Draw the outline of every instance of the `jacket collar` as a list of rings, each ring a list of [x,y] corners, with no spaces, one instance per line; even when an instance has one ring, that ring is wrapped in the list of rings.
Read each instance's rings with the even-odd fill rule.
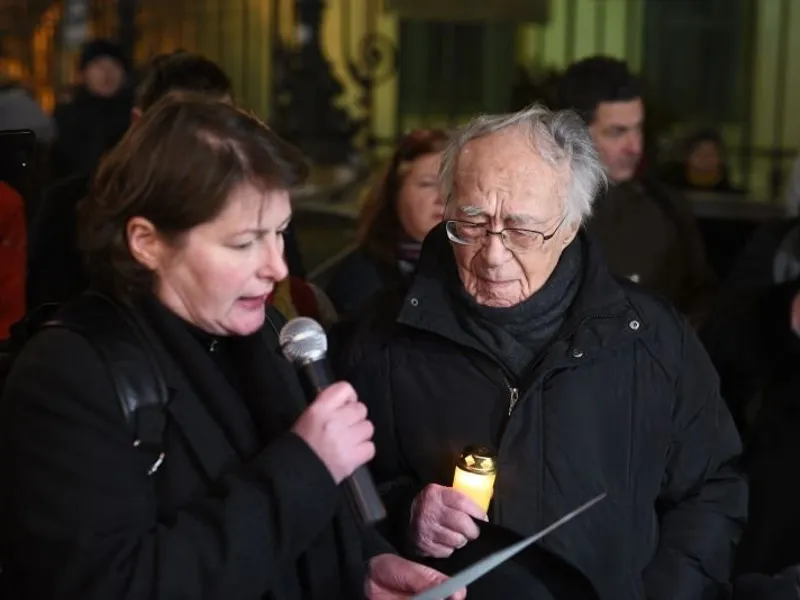
[[[569,308],[566,323],[546,354],[572,362],[579,361],[639,336],[647,329],[647,325],[631,303],[622,285],[611,275],[598,244],[589,233],[582,229],[579,234],[585,252],[581,286],[573,305]],[[483,352],[474,340],[464,332],[459,322],[460,311],[455,310],[456,294],[452,294],[452,286],[462,285],[455,266],[452,250],[443,225],[438,225],[427,237],[424,243],[417,272],[407,293],[397,318],[399,324],[438,335],[458,344]]]

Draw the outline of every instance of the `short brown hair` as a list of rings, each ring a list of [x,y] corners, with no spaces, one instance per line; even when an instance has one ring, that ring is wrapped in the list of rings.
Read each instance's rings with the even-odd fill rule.
[[[396,256],[397,246],[404,234],[397,211],[397,199],[405,175],[413,162],[421,156],[444,151],[450,136],[444,130],[432,129],[418,129],[404,136],[398,144],[383,173],[368,193],[359,218],[359,228],[358,233],[359,245],[370,253],[384,260],[393,261]]]
[[[179,242],[181,236],[196,226],[213,220],[223,209],[231,193],[243,183],[250,183],[264,189],[288,189],[304,180],[308,169],[298,151],[284,142],[256,117],[230,105],[198,97],[168,98],[161,101],[132,126],[120,143],[104,158],[93,181],[89,195],[80,206],[79,225],[81,247],[85,254],[91,280],[94,285],[125,302],[135,295],[152,291],[152,273],[133,257],[129,249],[126,228],[130,219],[138,216],[149,220],[166,239]]]
[[[234,95],[231,80],[220,66],[203,56],[182,51],[157,56],[151,60],[141,81],[135,90],[135,106],[143,112],[148,110],[163,98],[169,95],[179,96],[185,93],[203,95],[217,100]]]

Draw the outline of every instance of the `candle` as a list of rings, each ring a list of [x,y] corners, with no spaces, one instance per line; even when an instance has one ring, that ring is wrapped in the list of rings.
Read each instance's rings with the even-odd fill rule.
[[[453,488],[468,496],[486,512],[493,494],[493,489],[496,476],[496,461],[494,453],[484,447],[467,447],[458,460],[456,465],[453,483]]]

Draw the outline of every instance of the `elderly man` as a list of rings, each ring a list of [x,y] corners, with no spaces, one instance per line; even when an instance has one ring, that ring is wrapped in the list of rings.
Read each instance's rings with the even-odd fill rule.
[[[605,176],[586,127],[576,115],[533,107],[515,115],[480,117],[461,129],[446,151],[440,176],[447,204],[445,222],[425,239],[417,275],[404,296],[384,296],[357,322],[342,325],[337,333],[339,374],[353,382],[376,427],[374,472],[385,495],[397,543],[410,542],[411,550],[447,571],[449,563],[499,530],[525,536],[534,533],[600,492],[608,495],[601,503],[544,539],[541,546],[583,572],[603,599],[709,599],[728,577],[733,550],[745,517],[747,486],[733,464],[741,449],[736,430],[718,392],[716,375],[692,328],[675,309],[633,284],[613,278],[594,242],[581,229]],[[468,445],[488,446],[498,457],[498,473],[488,514],[451,487],[457,456]],[[485,598],[528,598],[521,587],[510,592],[488,589]]]

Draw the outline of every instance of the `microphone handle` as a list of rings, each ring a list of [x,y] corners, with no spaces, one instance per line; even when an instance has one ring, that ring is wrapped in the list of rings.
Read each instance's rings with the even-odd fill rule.
[[[382,520],[386,517],[386,510],[370,472],[366,466],[360,466],[344,481],[346,496],[352,509],[362,524],[370,525]],[[333,375],[327,360],[321,359],[301,366],[301,383],[308,398],[313,400],[319,393],[334,382]]]
[[[386,510],[370,472],[365,465],[357,468],[345,482],[346,496],[351,507],[363,525],[372,525],[386,518]]]

